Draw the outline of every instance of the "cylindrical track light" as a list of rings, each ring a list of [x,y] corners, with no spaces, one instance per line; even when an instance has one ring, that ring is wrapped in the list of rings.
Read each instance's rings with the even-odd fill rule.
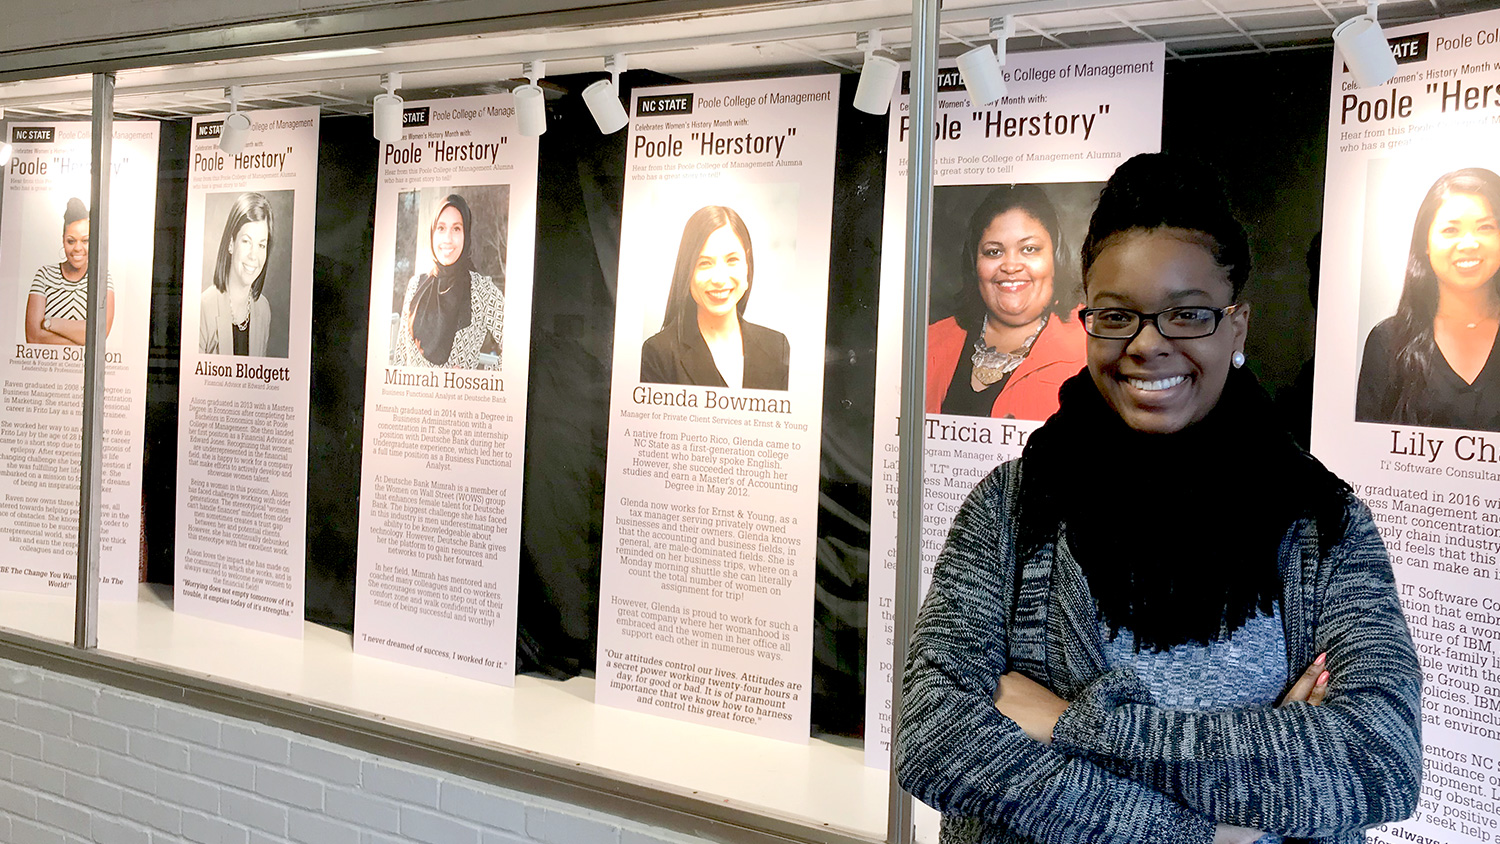
[[[383,143],[394,143],[401,140],[403,131],[404,100],[393,92],[401,85],[400,73],[394,71],[382,75],[381,81],[386,92],[376,96],[373,102],[374,138]]]
[[[528,83],[512,89],[518,121],[520,134],[526,137],[538,137],[546,131],[546,119],[545,94],[536,82],[544,75],[544,61],[527,61],[523,65],[523,75],[529,79]]]
[[[1359,86],[1364,88],[1380,86],[1389,81],[1397,72],[1397,64],[1382,29],[1376,19],[1376,4],[1370,3],[1367,15],[1357,16],[1341,23],[1333,31],[1332,36],[1345,63]]]
[[[995,41],[994,49],[986,45],[969,50],[958,58],[958,67],[973,106],[979,107],[996,102],[1008,92],[1001,67],[1006,63],[1007,40],[1014,34],[1014,19],[1010,15],[989,19],[989,34]]]
[[[853,102],[855,108],[866,113],[877,115],[886,114],[899,77],[899,65],[892,59],[874,55],[874,51],[880,48],[879,30],[858,33],[857,45],[865,54],[858,84]]]
[[[515,87],[512,92],[515,99],[520,135],[528,137],[536,137],[544,133],[547,127],[546,122],[545,97],[541,88],[535,84],[529,83]]]
[[[994,51],[990,45],[986,44],[967,51],[958,57],[957,64],[972,105],[976,107],[981,107],[996,102],[1007,93],[1007,89],[1002,72]]]
[[[242,91],[239,85],[226,87],[226,97],[230,103],[230,112],[221,125],[218,149],[230,154],[238,154],[243,151],[250,133],[251,123],[248,116],[237,110]]]
[[[618,95],[618,81],[620,73],[625,69],[625,55],[615,54],[605,58],[605,69],[611,73],[611,79],[596,81],[584,89],[582,96],[601,133],[611,134],[627,126],[629,117]]]

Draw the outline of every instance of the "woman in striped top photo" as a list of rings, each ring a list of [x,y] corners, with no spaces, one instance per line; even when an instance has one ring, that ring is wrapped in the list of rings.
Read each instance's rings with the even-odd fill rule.
[[[60,263],[43,265],[33,276],[27,299],[25,319],[25,334],[27,343],[59,345],[84,345],[87,305],[89,243],[89,212],[87,206],[77,197],[68,200],[65,208],[62,233],[63,259]],[[105,297],[106,319],[106,336],[112,326],[115,303],[112,283],[108,278]]]

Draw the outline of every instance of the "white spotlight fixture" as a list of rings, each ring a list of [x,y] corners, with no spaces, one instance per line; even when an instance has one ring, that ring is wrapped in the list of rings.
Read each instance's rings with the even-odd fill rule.
[[[628,122],[628,115],[618,95],[618,82],[620,74],[626,69],[624,54],[614,54],[605,58],[605,68],[611,75],[610,79],[596,81],[584,89],[582,96],[601,133],[611,134],[625,127]]]
[[[228,154],[237,154],[243,151],[249,136],[251,125],[248,116],[238,110],[242,90],[240,86],[234,85],[225,89],[225,94],[230,104],[230,112],[222,124],[218,148]]]
[[[541,60],[523,62],[522,75],[529,80],[527,84],[518,86],[512,90],[518,119],[520,135],[527,137],[538,137],[546,131],[546,114],[544,93],[536,82],[545,75],[545,63]]]
[[[1381,86],[1390,80],[1397,72],[1397,65],[1386,38],[1377,20],[1378,1],[1367,4],[1367,13],[1344,21],[1333,30],[1332,36],[1350,72],[1359,86],[1364,88]]]
[[[853,103],[856,109],[875,116],[887,113],[899,76],[899,66],[894,60],[873,54],[882,47],[879,29],[857,33],[856,45],[865,55]]]
[[[392,71],[381,75],[381,83],[386,91],[374,97],[373,104],[374,126],[373,132],[376,139],[383,143],[395,143],[401,140],[403,131],[403,114],[404,100],[394,92],[401,86],[400,72]]]
[[[1014,22],[1011,16],[989,19],[989,35],[997,41],[994,48],[987,44],[976,47],[959,56],[957,63],[972,105],[980,107],[996,102],[1007,93],[1007,88],[1001,68],[1006,58],[1006,40],[1014,34]]]

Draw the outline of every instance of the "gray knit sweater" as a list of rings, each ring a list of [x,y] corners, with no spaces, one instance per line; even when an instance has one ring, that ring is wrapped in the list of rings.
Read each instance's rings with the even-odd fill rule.
[[[1331,678],[1328,700],[1319,708],[1301,704],[1210,712],[1174,711],[1157,706],[1131,668],[1107,670],[1095,610],[1080,569],[1056,543],[1017,563],[1012,532],[1021,463],[1012,460],[978,484],[957,515],[917,624],[903,679],[903,707],[897,727],[895,764],[903,787],[945,813],[945,840],[956,840],[954,818],[968,818],[967,831],[985,843],[1210,842],[1216,821],[1300,838],[1344,844],[1365,840],[1361,828],[1409,817],[1418,799],[1421,770],[1420,713],[1421,672],[1399,602],[1385,549],[1364,504],[1350,496],[1346,532],[1328,555],[1319,555],[1315,525],[1301,520],[1288,531],[1279,551],[1287,658],[1294,674],[1325,650]],[[999,675],[1009,670],[1021,671],[1073,703],[1057,723],[1051,746],[1033,741],[992,705]]]

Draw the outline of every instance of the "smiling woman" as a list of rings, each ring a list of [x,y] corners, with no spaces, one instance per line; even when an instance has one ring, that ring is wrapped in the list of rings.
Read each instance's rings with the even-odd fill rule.
[[[640,381],[650,383],[786,390],[788,386],[790,348],[785,334],[742,319],[754,279],[754,254],[750,232],[739,214],[726,206],[707,206],[694,212],[684,226],[661,330],[642,345]]]
[[[433,264],[430,272],[421,273],[407,285],[391,350],[392,363],[402,366],[459,368],[463,369],[500,368],[505,298],[490,276],[479,272],[475,263],[475,244],[479,236],[469,202],[459,193],[446,194],[430,225],[429,244]],[[481,354],[489,352],[489,362],[482,362]]]
[[[249,192],[240,195],[234,200],[227,217],[216,255],[211,288],[205,288],[200,299],[199,353],[265,357],[272,318],[271,307],[264,294],[267,259],[274,241],[275,229],[271,205],[261,193]]]
[[[1484,168],[1468,168],[1444,174],[1429,189],[1416,213],[1402,291],[1395,315],[1376,325],[1367,338],[1358,381],[1355,418],[1360,421],[1500,431],[1500,360],[1496,360],[1496,338],[1500,331],[1500,207],[1500,176]]]
[[[62,245],[64,260],[58,264],[49,264],[39,268],[33,277],[27,298],[25,318],[26,343],[53,345],[84,345],[87,311],[88,267],[90,236],[88,207],[77,197],[67,200],[63,218]],[[112,326],[114,313],[114,294],[112,282],[107,276],[106,305],[106,335]]]
[[[962,289],[954,315],[929,325],[926,412],[1041,420],[1057,410],[1057,387],[1083,365],[1083,335],[1070,312],[1076,301],[1076,284],[1065,252],[1057,212],[1044,190],[1035,184],[1000,187],[988,193],[969,219],[960,265],[973,274]]]
[[[1242,365],[1249,310],[1239,298],[1249,277],[1249,244],[1212,174],[1194,163],[1154,154],[1125,162],[1103,191],[1083,248],[1088,370],[1062,384],[1058,412],[1028,438],[1022,457],[992,471],[963,503],[939,559],[908,657],[894,759],[903,786],[944,813],[943,842],[1279,842],[1286,838],[1357,841],[1360,829],[1412,813],[1422,776],[1419,727],[1421,672],[1395,590],[1389,560],[1367,507],[1280,428],[1269,398]]]

